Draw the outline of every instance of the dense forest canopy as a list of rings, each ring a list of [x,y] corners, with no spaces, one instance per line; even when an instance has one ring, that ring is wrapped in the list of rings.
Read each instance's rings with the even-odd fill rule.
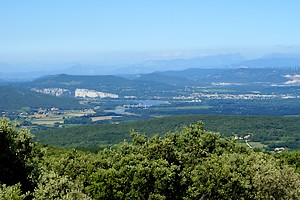
[[[244,116],[222,115],[180,115],[174,116],[160,117],[144,120],[115,123],[113,121],[109,121],[105,124],[98,124],[78,125],[67,128],[57,128],[41,131],[35,133],[35,140],[45,144],[63,147],[71,147],[75,148],[80,147],[106,147],[114,145],[125,140],[130,141],[131,139],[129,132],[133,129],[139,132],[147,135],[147,137],[152,137],[156,134],[163,136],[166,132],[179,130],[184,126],[195,123],[198,121],[203,121],[207,130],[220,133],[222,137],[242,137],[248,135],[250,135],[249,141],[262,144],[266,150],[274,150],[274,148],[282,147],[297,150],[295,149],[300,149],[299,139],[300,141],[299,132],[300,128],[299,117],[285,116]],[[245,142],[244,140],[240,140],[240,142]]]
[[[221,138],[219,134],[205,130],[202,122],[187,126],[177,131],[170,132],[163,136],[146,137],[134,131],[131,132],[132,142],[123,142],[112,148],[106,148],[95,154],[87,152],[69,149],[63,149],[44,146],[33,142],[31,136],[27,130],[16,128],[5,118],[1,123],[0,129],[1,143],[0,161],[1,165],[0,175],[0,199],[7,199],[153,199],[300,199],[300,180],[298,160],[300,153],[296,152],[271,155],[261,152],[256,152],[228,138]]]

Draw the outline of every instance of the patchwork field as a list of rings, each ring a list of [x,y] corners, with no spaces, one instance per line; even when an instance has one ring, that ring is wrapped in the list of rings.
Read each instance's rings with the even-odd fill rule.
[[[92,110],[88,110],[84,111],[80,110],[69,110],[71,111],[66,111],[62,114],[48,113],[50,114],[36,114],[28,116],[29,121],[33,124],[40,125],[46,125],[63,124],[65,119],[73,117],[79,117],[87,115],[88,115],[96,113]]]

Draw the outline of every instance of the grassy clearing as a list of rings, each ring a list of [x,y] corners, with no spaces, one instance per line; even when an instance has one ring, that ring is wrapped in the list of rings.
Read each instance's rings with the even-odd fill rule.
[[[259,142],[248,142],[249,144],[250,145],[254,148],[263,149],[267,146]]]
[[[91,118],[93,122],[98,121],[105,120],[109,120],[113,118],[117,118],[122,116],[101,116],[99,117],[91,117]]]

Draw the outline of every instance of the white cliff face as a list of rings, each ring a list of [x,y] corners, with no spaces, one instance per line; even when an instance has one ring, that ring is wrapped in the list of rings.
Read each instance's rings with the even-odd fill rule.
[[[47,88],[41,89],[33,88],[30,90],[37,92],[46,94],[55,96],[70,95],[71,95],[71,91],[67,90],[69,89],[57,88]]]
[[[288,85],[300,85],[300,75],[298,74],[294,74],[296,75],[286,75],[282,76],[288,79],[291,79],[287,81],[283,84]]]
[[[76,89],[75,92],[75,97],[92,98],[118,98],[118,95],[114,94],[101,92],[93,90],[83,89]]]

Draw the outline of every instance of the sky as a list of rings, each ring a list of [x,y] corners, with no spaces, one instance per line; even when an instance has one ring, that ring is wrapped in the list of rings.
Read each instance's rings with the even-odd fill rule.
[[[117,63],[136,62],[146,59],[203,56],[208,54],[227,53],[235,53],[239,52],[249,56],[256,56],[267,53],[276,52],[300,53],[300,0],[294,0],[25,0],[0,0],[0,63],[57,62],[88,62]]]

